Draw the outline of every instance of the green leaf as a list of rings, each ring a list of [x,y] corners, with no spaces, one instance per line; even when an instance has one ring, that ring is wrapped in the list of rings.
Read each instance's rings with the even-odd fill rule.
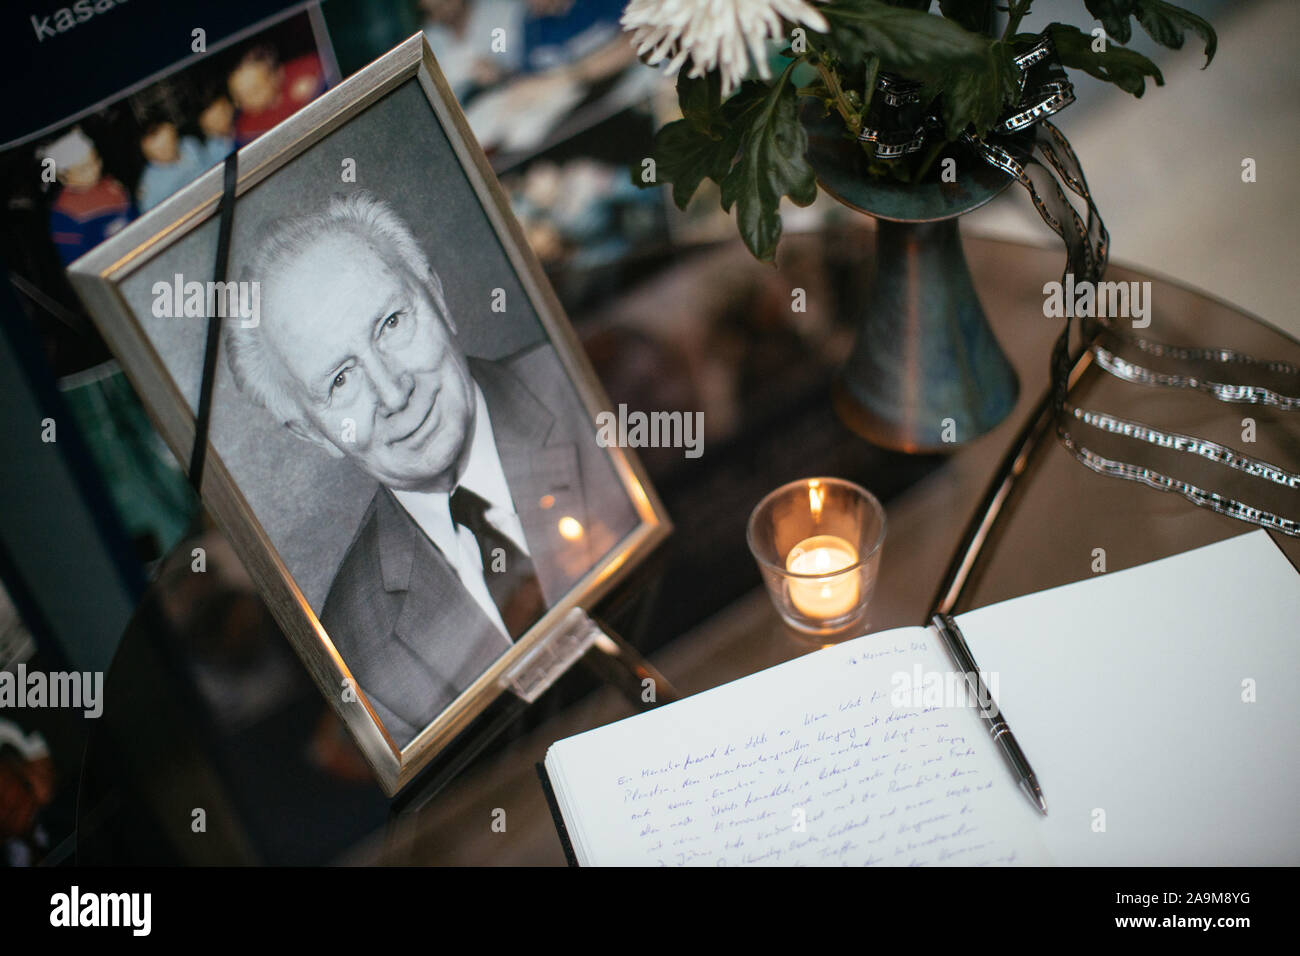
[[[1205,44],[1206,67],[1212,60],[1217,48],[1217,36],[1212,26],[1202,18],[1186,10],[1161,0],[1139,0],[1137,14],[1138,21],[1151,38],[1161,45],[1173,49],[1181,49],[1184,41],[1184,31],[1190,30],[1197,34]]]
[[[942,15],[957,22],[964,28],[973,32],[987,34],[991,29],[993,9],[993,0],[940,0],[939,5]]]
[[[704,179],[709,178],[720,183],[729,170],[739,148],[740,132],[730,122],[736,111],[730,101],[725,106],[721,103],[719,75],[712,71],[701,78],[689,78],[684,70],[679,73],[677,81],[678,100],[685,119],[666,124],[655,136],[653,150],[656,175],[655,181],[647,183],[642,180],[640,166],[633,166],[631,173],[632,182],[643,189],[665,182],[671,183],[674,204],[684,210]]]
[[[982,136],[991,128],[1001,115],[1004,103],[1014,101],[1019,93],[1018,82],[1019,72],[1014,61],[1014,54],[1009,44],[998,41],[989,47],[984,64],[975,70],[960,72],[945,89],[943,96],[943,111],[947,140],[954,140],[969,126],[974,126],[976,136]]]
[[[726,175],[737,152],[740,138],[737,130],[727,129],[716,140],[695,128],[689,120],[682,119],[665,125],[655,136],[653,153],[657,183],[642,183],[639,167],[633,167],[633,183],[643,187],[665,182],[671,183],[673,202],[684,211],[703,179],[708,178],[720,183]]]
[[[721,82],[719,72],[710,70],[702,77],[692,78],[687,75],[688,71],[684,69],[679,72],[676,84],[679,106],[686,121],[699,132],[712,137],[722,132],[717,128],[721,117]]]
[[[797,205],[806,206],[816,198],[817,186],[814,173],[806,159],[807,135],[798,119],[796,94],[789,82],[792,63],[771,87],[757,82],[746,82],[728,103],[738,110],[734,125],[744,130],[738,159],[721,184],[722,208],[729,210],[735,205],[739,231],[751,253],[760,260],[772,261],[781,235],[780,200],[786,195]]]
[[[1136,9],[1136,0],[1085,0],[1085,6],[1095,19],[1101,22],[1109,38],[1121,44],[1129,42],[1131,38],[1131,28],[1130,19]]]
[[[877,0],[838,0],[816,7],[826,18],[830,27],[830,47],[852,66],[863,65],[871,54],[879,55],[883,69],[917,80],[935,80],[961,69],[976,69],[986,54],[992,39],[965,29],[954,20],[916,10],[890,6]]]
[[[1145,77],[1151,76],[1159,87],[1164,85],[1164,80],[1157,66],[1145,56],[1116,44],[1107,44],[1104,52],[1094,52],[1091,46],[1093,38],[1070,24],[1051,23],[1049,29],[1063,66],[1082,70],[1097,78],[1113,84],[1137,97],[1141,97],[1145,90]],[[1019,41],[1025,34],[1015,38]]]
[[[1185,31],[1190,30],[1198,35],[1205,45],[1206,67],[1212,59],[1217,47],[1217,36],[1212,26],[1201,17],[1164,0],[1085,0],[1086,8],[1102,23],[1110,37],[1120,43],[1128,43],[1131,37],[1131,18],[1135,16],[1144,30],[1157,44],[1173,49],[1182,49]]]

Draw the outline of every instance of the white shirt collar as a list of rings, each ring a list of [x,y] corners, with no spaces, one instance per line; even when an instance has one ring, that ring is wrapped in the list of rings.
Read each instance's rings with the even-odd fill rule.
[[[470,529],[456,526],[450,517],[450,492],[427,493],[394,490],[395,497],[449,562],[468,592],[491,622],[508,638],[509,633],[492,598],[484,576],[483,559],[479,545]],[[476,407],[474,431],[469,459],[457,485],[469,489],[489,503],[485,516],[489,523],[512,541],[526,554],[530,553],[520,520],[517,515],[497,449],[485,400],[481,391],[475,382]]]
[[[475,383],[474,387],[476,399],[475,427],[469,459],[457,485],[467,488],[488,502],[490,509],[502,509],[512,514],[516,511],[500,459],[485,400],[480,387]]]
[[[528,551],[498,452],[486,402],[476,382],[474,386],[476,406],[474,431],[469,458],[457,486],[468,488],[488,503],[488,517],[492,524],[509,537],[524,551]],[[394,490],[394,495],[440,550],[449,558],[457,553],[457,533],[450,514],[450,492],[425,492]]]

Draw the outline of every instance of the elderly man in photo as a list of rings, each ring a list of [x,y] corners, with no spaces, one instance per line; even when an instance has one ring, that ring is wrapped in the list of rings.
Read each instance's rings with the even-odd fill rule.
[[[635,523],[635,514],[549,341],[495,362],[465,356],[441,284],[414,236],[388,204],[359,192],[314,214],[274,221],[241,276],[262,283],[260,323],[225,322],[223,339],[236,385],[297,436],[351,462],[379,484],[331,584],[319,619],[396,744],[403,747],[495,661]]]

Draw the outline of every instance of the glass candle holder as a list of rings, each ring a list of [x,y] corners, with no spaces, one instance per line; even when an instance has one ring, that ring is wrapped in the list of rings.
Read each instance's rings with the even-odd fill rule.
[[[862,623],[875,586],[885,529],[884,509],[871,493],[851,482],[834,478],[810,478],[791,482],[771,492],[755,508],[748,521],[747,540],[777,611],[788,625],[804,633],[822,636],[842,632]]]

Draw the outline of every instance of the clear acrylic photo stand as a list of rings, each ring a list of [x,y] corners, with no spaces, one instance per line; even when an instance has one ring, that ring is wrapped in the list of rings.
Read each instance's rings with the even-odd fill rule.
[[[610,627],[593,619],[582,608],[574,608],[545,640],[517,662],[501,678],[502,693],[500,698],[432,761],[430,765],[393,799],[388,840],[392,843],[403,820],[421,811],[459,774],[484,751],[565,673],[579,662],[604,683],[619,690],[639,711],[681,699],[676,689],[639,651]],[[653,700],[647,700],[644,692],[648,681],[653,682]]]

